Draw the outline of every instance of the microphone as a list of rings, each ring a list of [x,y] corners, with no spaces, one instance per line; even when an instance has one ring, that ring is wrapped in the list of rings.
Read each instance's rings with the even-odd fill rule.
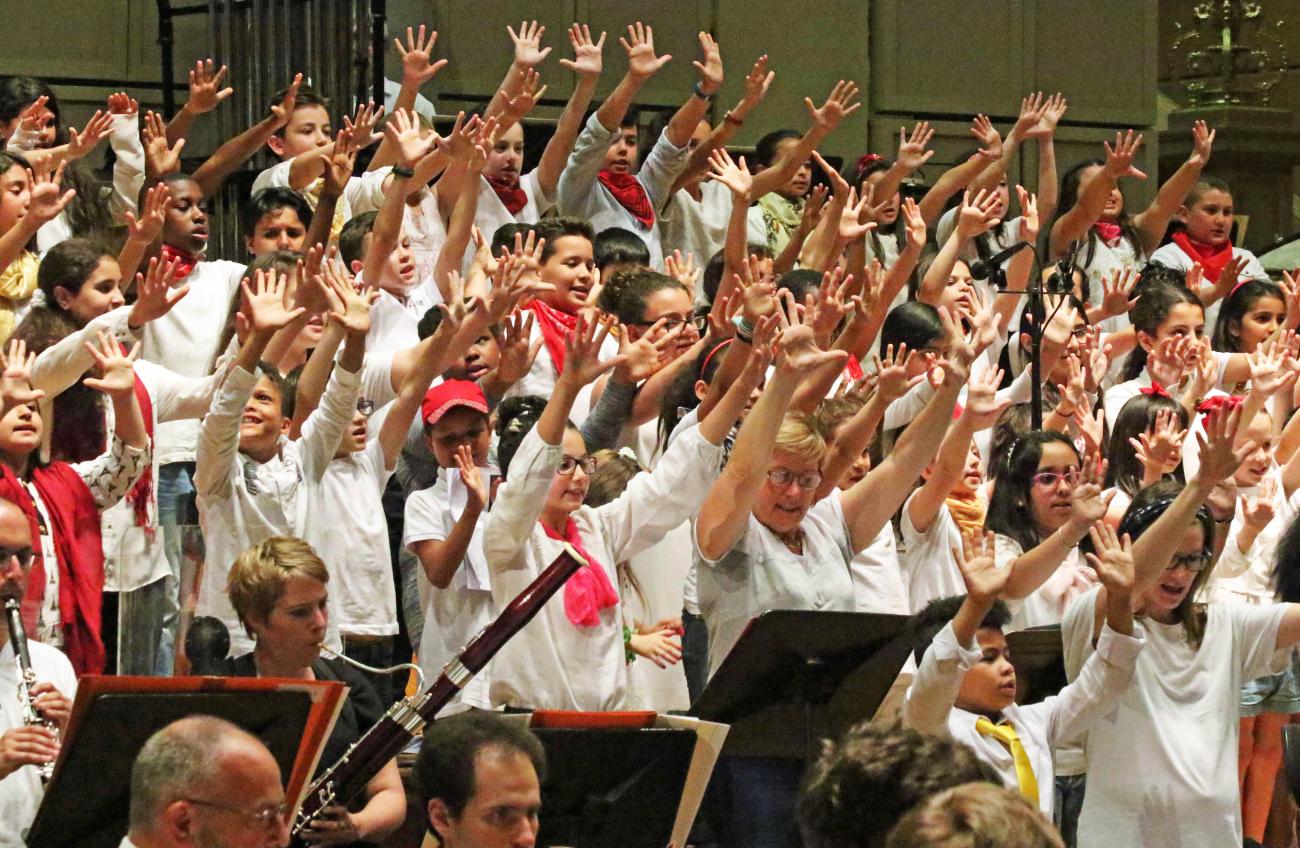
[[[1019,241],[1011,246],[983,260],[979,260],[970,264],[970,271],[972,279],[983,280],[988,279],[994,270],[1000,267],[1003,262],[1022,250],[1033,246],[1027,241]]]

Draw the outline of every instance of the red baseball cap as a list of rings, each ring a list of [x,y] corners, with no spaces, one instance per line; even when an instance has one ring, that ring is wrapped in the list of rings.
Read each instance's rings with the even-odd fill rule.
[[[434,424],[450,410],[458,406],[467,407],[485,415],[489,414],[489,408],[483,391],[476,382],[461,380],[449,380],[434,386],[428,390],[423,400],[421,409],[423,421],[427,424]]]

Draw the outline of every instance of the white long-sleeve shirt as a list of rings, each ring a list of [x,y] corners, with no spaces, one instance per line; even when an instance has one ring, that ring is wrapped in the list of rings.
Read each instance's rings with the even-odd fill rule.
[[[596,233],[611,227],[620,227],[634,232],[645,241],[651,256],[650,266],[657,270],[663,270],[663,253],[658,222],[647,229],[614,198],[597,177],[603,165],[606,151],[620,129],[607,130],[593,113],[578,137],[558,183],[557,202],[560,214],[588,219]],[[689,147],[676,147],[662,134],[647,156],[636,176],[646,192],[653,210],[662,208],[677,177],[686,167],[689,155]]]
[[[1037,782],[1040,810],[1046,815],[1052,815],[1055,777],[1054,750],[1058,744],[1078,737],[1096,721],[1113,712],[1128,687],[1145,638],[1139,626],[1132,637],[1118,633],[1105,625],[1102,630],[1095,652],[1085,663],[1076,679],[1056,694],[1037,704],[1007,707],[1001,715],[1014,728],[1026,752]],[[964,646],[957,641],[951,622],[938,633],[923,657],[904,699],[903,720],[906,725],[926,733],[950,737],[973,750],[979,758],[996,769],[1009,789],[1020,790],[1013,755],[1000,741],[975,729],[980,715],[954,706],[965,673],[981,660],[982,653],[977,642]]]
[[[138,199],[145,178],[145,160],[138,127],[138,113],[114,115],[109,141],[116,158],[113,169],[113,178],[109,206],[116,224],[125,224],[125,211],[136,212]],[[38,252],[43,255],[52,247],[78,234],[73,233],[65,211],[39,229],[37,235]]]
[[[310,538],[312,498],[307,490],[319,484],[354,413],[360,375],[335,366],[319,406],[305,422],[298,440],[281,439],[277,454],[265,463],[257,463],[239,452],[239,423],[246,403],[259,377],[239,367],[233,368],[218,391],[203,422],[196,460],[195,486],[206,550],[197,606],[198,615],[214,615],[230,629],[233,656],[253,649],[232,607],[226,589],[227,574],[236,558],[247,548],[277,534]],[[337,646],[337,613],[332,613],[328,641]]]
[[[627,678],[619,603],[600,611],[598,625],[580,628],[567,620],[562,588],[524,629],[504,646],[494,661],[491,697],[493,705],[576,710],[617,710],[623,708]],[[616,565],[655,544],[699,509],[719,472],[723,448],[706,440],[696,427],[675,438],[653,472],[635,475],[619,498],[597,508],[581,507],[571,514],[586,550],[597,560],[617,593]],[[564,552],[564,543],[549,537],[538,521],[563,453],[562,446],[546,444],[534,429],[521,441],[489,516],[484,541],[494,603],[502,609]]]

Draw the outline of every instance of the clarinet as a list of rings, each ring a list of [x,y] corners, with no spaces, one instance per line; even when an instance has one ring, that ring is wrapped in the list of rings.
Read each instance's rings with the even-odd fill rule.
[[[31,664],[27,640],[20,616],[20,604],[16,599],[6,598],[4,603],[8,624],[10,638],[18,668],[17,697],[21,705],[24,724],[28,726],[44,726],[57,733],[57,724],[43,718],[35,706],[31,691],[36,682],[36,676]],[[37,766],[42,784],[47,785],[53,774],[55,761],[51,761]]]
[[[292,825],[293,846],[303,846],[302,831],[316,820],[326,807],[345,805],[354,799],[380,770],[422,732],[426,724],[486,665],[505,643],[527,624],[564,583],[587,562],[567,543],[565,551],[503,610],[494,621],[485,627],[446,665],[433,685],[420,695],[400,700],[332,766],[312,783]]]

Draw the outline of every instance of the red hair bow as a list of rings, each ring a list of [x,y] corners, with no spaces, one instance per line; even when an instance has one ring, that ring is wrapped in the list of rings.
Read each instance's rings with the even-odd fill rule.
[[[1216,395],[1205,399],[1197,406],[1197,411],[1202,414],[1210,414],[1222,410],[1231,410],[1241,405],[1244,399],[1240,396],[1230,395]]]
[[[1164,387],[1158,382],[1152,381],[1151,386],[1139,389],[1141,394],[1150,397],[1159,397],[1171,399],[1170,395]]]
[[[881,160],[885,158],[879,154],[871,153],[867,153],[860,157],[857,162],[857,170],[860,175],[869,165]]]

